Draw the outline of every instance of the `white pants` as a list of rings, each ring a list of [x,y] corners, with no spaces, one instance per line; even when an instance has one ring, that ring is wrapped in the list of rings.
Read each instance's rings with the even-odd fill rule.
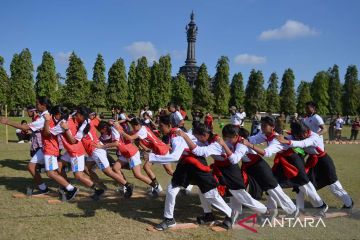
[[[64,155],[62,155],[61,159],[67,162],[70,162],[71,164],[72,172],[74,173],[79,172],[83,172],[85,167],[85,157],[84,155],[80,156],[71,157],[68,153],[67,151]]]
[[[218,193],[217,189],[213,189],[204,194],[200,193],[199,193],[201,204],[205,203],[207,207],[208,206],[212,204],[217,208],[222,211],[229,217],[231,216],[231,210],[230,208],[221,197]],[[164,215],[165,218],[173,218],[176,199],[176,197],[179,192],[181,188],[179,187],[175,187],[170,183],[167,188],[165,204]]]
[[[310,201],[313,206],[314,207],[318,207],[322,206],[324,202],[318,194],[315,188],[311,182],[308,182],[308,183],[299,187],[300,192],[298,193],[296,198],[297,206],[300,209],[304,209],[304,198],[305,196],[309,197]],[[302,204],[301,202],[302,200]]]
[[[141,163],[140,152],[138,151],[135,155],[129,158],[125,158],[124,156],[120,155],[119,154],[118,160],[122,162],[127,163],[129,164],[129,168],[131,169],[138,165],[141,165],[142,161]]]
[[[266,213],[267,209],[267,208],[265,205],[253,198],[251,196],[245,189],[241,189],[237,190],[229,190],[232,195],[234,198],[238,203],[239,204],[244,205],[248,207],[254,211],[258,213],[262,214]]]
[[[40,147],[40,149],[38,149],[33,157],[31,158],[30,162],[36,164],[42,164],[46,163],[43,161],[45,160],[43,151]]]
[[[99,148],[95,149],[92,155],[91,154],[91,159],[95,161],[100,170],[102,170],[102,171],[110,166],[107,156],[107,152],[103,149],[97,149]]]
[[[344,205],[348,207],[351,206],[352,202],[351,198],[348,193],[344,190],[340,182],[338,181],[336,181],[336,182],[328,186],[330,191],[338,198],[342,201]],[[296,200],[297,207],[300,209],[304,209],[304,203],[305,195],[303,192],[299,192],[297,195]]]
[[[270,189],[266,192],[269,194],[268,199],[268,203],[267,205],[268,209],[275,209],[277,208],[277,204],[279,204],[282,209],[288,214],[294,213],[296,211],[296,207],[295,205],[290,198],[284,192],[280,185],[277,185],[274,189]]]

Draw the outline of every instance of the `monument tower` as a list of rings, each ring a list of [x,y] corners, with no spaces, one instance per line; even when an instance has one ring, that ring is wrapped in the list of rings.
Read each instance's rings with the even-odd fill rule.
[[[190,16],[191,21],[190,22],[186,27],[187,39],[188,44],[187,49],[187,57],[184,66],[180,67],[179,73],[184,75],[189,83],[191,87],[195,87],[195,83],[196,81],[199,68],[196,64],[195,53],[195,45],[198,28],[195,23],[194,20],[194,13],[193,10]]]

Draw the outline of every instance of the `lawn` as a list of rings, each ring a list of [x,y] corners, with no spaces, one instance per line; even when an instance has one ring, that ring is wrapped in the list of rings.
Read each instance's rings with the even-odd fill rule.
[[[45,199],[14,199],[11,194],[18,192],[25,192],[26,187],[32,184],[30,176],[25,169],[29,158],[29,144],[17,144],[14,129],[9,128],[10,144],[4,144],[4,126],[0,124],[0,239],[111,239],[222,239],[359,239],[360,215],[357,205],[360,201],[359,185],[360,181],[360,145],[326,145],[326,150],[334,159],[337,169],[338,176],[344,187],[354,199],[355,205],[355,210],[351,217],[343,217],[324,220],[326,227],[312,228],[260,228],[257,234],[246,230],[236,230],[220,233],[213,232],[207,227],[200,227],[196,229],[162,232],[147,232],[146,227],[150,224],[158,223],[162,219],[164,202],[164,198],[152,199],[145,198],[119,199],[95,202],[87,201],[80,201],[73,203],[64,203],[53,205],[48,204]],[[178,195],[175,215],[177,222],[195,222],[195,217],[203,212],[198,198],[196,194],[189,196]],[[333,210],[342,206],[341,202],[332,195],[328,189],[322,189],[319,193]],[[171,179],[160,166],[154,166],[155,171],[161,184],[165,188]],[[131,183],[135,183],[136,189],[141,190],[146,186],[133,178],[129,171],[124,172]],[[101,174],[100,175],[110,189],[116,188],[110,179]],[[343,135],[348,135],[350,129],[346,128]],[[49,182],[52,189],[56,190],[56,185]],[[290,196],[294,198],[294,194],[287,190]],[[217,212],[218,218],[222,218],[221,214]],[[75,185],[79,186],[84,190],[79,184],[74,181]],[[218,126],[214,130],[219,131]]]

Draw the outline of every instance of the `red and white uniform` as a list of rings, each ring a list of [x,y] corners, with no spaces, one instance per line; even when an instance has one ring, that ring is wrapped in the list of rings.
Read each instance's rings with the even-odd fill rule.
[[[140,139],[140,142],[146,147],[152,150],[153,153],[159,155],[167,155],[165,154],[169,153],[169,146],[167,145],[158,138],[148,127],[144,126],[143,125],[137,133]]]
[[[103,149],[96,148],[96,145],[100,143],[99,139],[96,133],[95,125],[91,125],[89,119],[84,121],[77,132],[75,136],[75,139],[81,142],[85,150],[89,157],[96,162],[98,167],[102,170],[110,166],[109,161],[108,162],[106,151]],[[84,130],[88,123],[89,124],[90,124],[90,129],[88,133],[84,133]]]

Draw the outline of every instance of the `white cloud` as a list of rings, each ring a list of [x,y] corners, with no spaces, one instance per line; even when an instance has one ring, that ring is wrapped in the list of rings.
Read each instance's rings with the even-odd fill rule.
[[[133,59],[137,59],[143,56],[147,57],[147,59],[149,62],[150,63],[156,60],[157,58],[157,52],[158,52],[154,45],[150,42],[140,41],[136,42],[134,42],[130,45],[125,47],[125,49],[130,55]]]
[[[279,28],[272,29],[264,31],[260,34],[259,39],[263,40],[290,39],[305,37],[314,36],[319,34],[319,32],[305,24],[301,22],[292,20],[287,20],[286,23]]]
[[[247,54],[246,53],[244,54],[240,54],[235,56],[234,60],[235,64],[242,65],[248,64],[249,65],[254,65],[266,63],[266,57],[262,56],[259,56]]]
[[[71,52],[65,52],[67,53],[61,52],[60,52],[56,54],[55,57],[55,61],[58,63],[66,65],[68,64],[69,58],[71,54]]]

